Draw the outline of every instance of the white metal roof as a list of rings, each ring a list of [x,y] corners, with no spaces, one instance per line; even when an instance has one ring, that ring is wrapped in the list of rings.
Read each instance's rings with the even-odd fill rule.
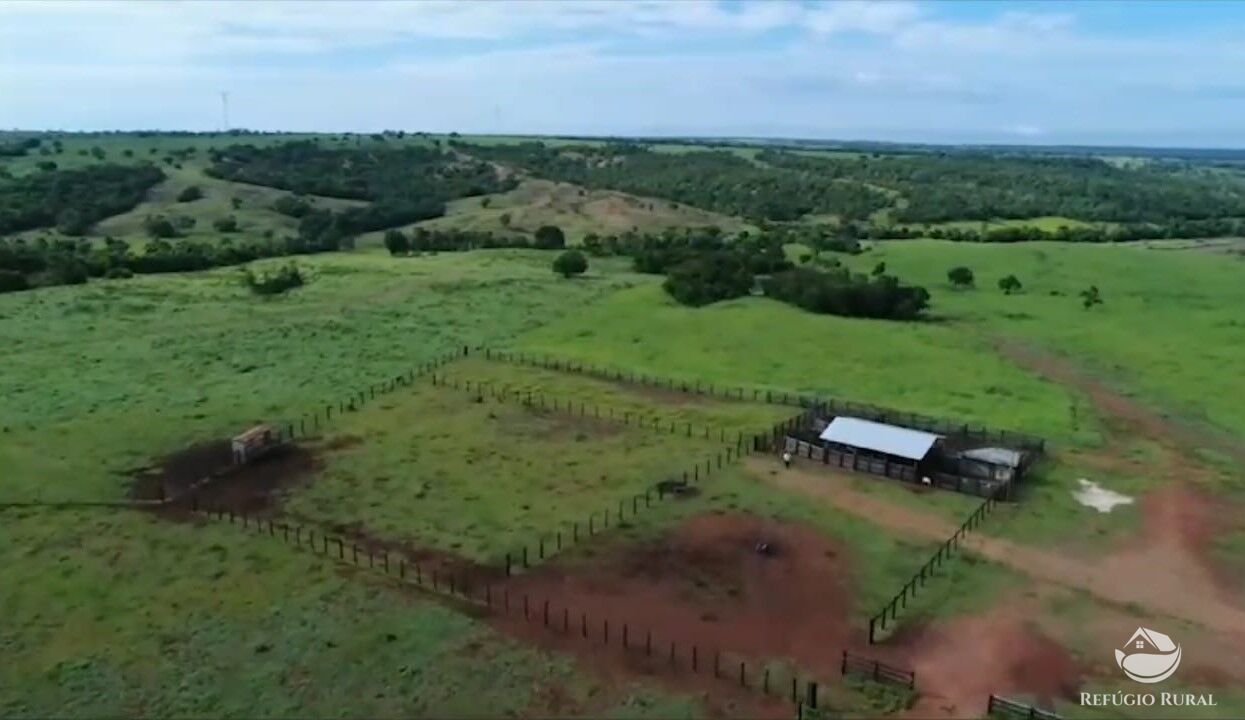
[[[913,460],[922,460],[941,436],[934,434],[852,417],[841,416],[835,418],[819,436],[822,440],[870,450]]]
[[[1020,466],[1023,456],[1021,452],[1009,448],[993,447],[983,447],[967,450],[961,453],[962,457],[985,462],[991,464],[1016,468]]]

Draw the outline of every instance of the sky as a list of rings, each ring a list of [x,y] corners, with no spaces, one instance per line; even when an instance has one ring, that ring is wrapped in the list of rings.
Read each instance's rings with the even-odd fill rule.
[[[114,129],[218,130],[224,123],[220,93],[228,92],[228,125],[258,130],[377,131],[385,129],[468,133],[782,137],[948,143],[1093,144],[1245,148],[1245,2],[1005,2],[734,0],[560,0],[377,2],[48,2],[0,1],[0,128],[81,130]]]

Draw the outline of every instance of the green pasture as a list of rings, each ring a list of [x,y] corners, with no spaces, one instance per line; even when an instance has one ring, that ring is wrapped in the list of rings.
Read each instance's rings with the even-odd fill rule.
[[[1047,243],[1012,245],[961,244],[935,241],[876,242],[870,251],[850,261],[863,271],[882,261],[889,271],[908,281],[926,286],[934,294],[933,312],[959,336],[988,335],[1024,341],[1061,355],[1138,395],[1145,402],[1239,436],[1245,423],[1245,408],[1236,399],[1240,376],[1245,376],[1245,321],[1237,310],[1245,301],[1245,258],[1205,253],[1151,250],[1129,245],[1078,245]],[[945,272],[957,265],[968,266],[975,273],[977,289],[962,291],[950,288]],[[1097,285],[1105,304],[1084,310],[1079,293],[1091,285]],[[1010,297],[997,288],[999,278],[1014,273],[1025,287]]]
[[[9,350],[0,379],[0,467],[0,498],[113,499],[125,493],[129,470],[195,442],[225,437],[258,420],[296,420],[300,415],[468,344],[505,344],[520,334],[635,280],[620,262],[597,262],[588,276],[567,281],[550,271],[551,253],[535,251],[488,251],[394,259],[378,252],[310,256],[293,259],[311,278],[306,286],[272,299],[253,295],[239,282],[240,269],[103,281],[0,296],[0,340]],[[257,265],[270,267],[287,260],[272,260]]]
[[[1032,433],[1058,439],[1093,442],[1098,428],[1085,402],[1063,388],[1038,379],[1002,359],[977,337],[944,323],[901,323],[815,315],[768,299],[744,298],[701,308],[683,307],[668,297],[657,284],[649,284],[615,294],[590,307],[525,335],[516,345],[519,349],[685,380],[822,394]]]
[[[668,228],[716,226],[727,232],[734,232],[752,227],[738,219],[662,199],[642,197],[609,190],[591,190],[570,184],[530,178],[522,180],[518,187],[507,192],[459,199],[449,202],[444,216],[400,227],[404,232],[419,227],[431,229],[488,232],[504,236],[528,236],[544,225],[554,225],[562,229],[569,243],[578,245],[589,232],[599,235],[620,234],[630,231],[642,233],[658,233]],[[384,230],[360,236],[359,246],[381,245]]]
[[[319,452],[324,466],[307,487],[293,491],[284,506],[287,511],[327,526],[357,524],[370,535],[453,552],[473,560],[500,565],[506,553],[518,553],[545,535],[551,541],[557,530],[569,536],[574,521],[586,529],[590,513],[601,524],[604,512],[616,513],[617,503],[641,493],[660,480],[677,477],[725,451],[719,438],[688,437],[554,409],[511,402],[422,381],[409,388],[402,388],[332,422]]]
[[[0,526],[0,560],[6,571],[0,587],[0,643],[7,659],[0,667],[0,715],[7,717],[329,717],[365,715],[371,717],[545,715],[577,707],[580,712],[625,712],[628,716],[686,717],[701,714],[696,702],[643,687],[604,683],[574,671],[571,658],[541,653],[499,635],[480,622],[370,575],[345,574],[334,563],[229,525],[182,526],[130,511],[7,511]],[[551,697],[563,698],[559,707],[548,705]]]
[[[497,390],[512,396],[555,399],[560,403],[572,402],[575,413],[596,414],[652,430],[657,429],[673,434],[723,440],[733,446],[739,433],[748,436],[766,431],[776,423],[789,418],[798,412],[795,408],[761,402],[740,401],[661,387],[598,378],[588,375],[536,366],[500,359],[487,359],[478,353],[439,369],[437,376],[461,384],[469,381],[474,387],[483,382],[489,390]],[[542,362],[541,356],[526,356],[531,361]]]

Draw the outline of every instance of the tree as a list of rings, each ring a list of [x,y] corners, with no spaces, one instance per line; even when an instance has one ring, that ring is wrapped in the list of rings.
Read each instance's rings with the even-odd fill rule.
[[[185,187],[177,196],[177,201],[182,203],[195,201],[200,199],[204,196],[202,190],[196,185]]]
[[[538,228],[534,233],[535,243],[535,247],[542,249],[560,249],[565,247],[565,238],[563,232],[559,227],[552,225],[545,225]]]
[[[235,210],[240,209],[242,205],[242,199],[236,196],[231,198],[231,207]]]
[[[972,287],[974,284],[974,276],[972,270],[965,266],[957,266],[948,271],[947,276],[950,282],[956,287],[963,288]]]
[[[1008,275],[998,280],[998,286],[1005,294],[1009,295],[1022,289],[1022,285],[1018,278],[1014,275]]]
[[[887,267],[885,262],[879,262],[874,266],[872,273],[873,277],[885,275]]]
[[[177,231],[173,224],[165,216],[149,216],[144,219],[143,224],[145,230],[150,237],[159,239],[170,238],[177,236]]]
[[[1095,285],[1091,285],[1090,287],[1080,293],[1082,300],[1084,309],[1088,310],[1094,306],[1103,303],[1099,289]]]
[[[567,250],[558,255],[554,261],[552,266],[554,271],[560,274],[565,278],[569,278],[574,275],[579,275],[584,273],[588,267],[588,263],[586,258],[583,253],[578,250]]]
[[[238,223],[235,217],[231,215],[215,220],[213,223],[214,228],[219,232],[228,233],[237,232],[238,228]]]
[[[384,234],[384,244],[386,248],[392,256],[404,255],[408,254],[411,248],[411,244],[409,238],[399,230],[391,229]]]

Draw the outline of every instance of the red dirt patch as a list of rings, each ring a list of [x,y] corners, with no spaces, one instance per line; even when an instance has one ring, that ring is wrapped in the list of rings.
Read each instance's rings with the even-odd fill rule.
[[[294,443],[278,446],[256,460],[241,466],[233,466],[229,440],[220,440],[195,445],[166,457],[152,468],[144,468],[135,475],[130,494],[137,499],[179,498],[178,507],[166,508],[173,510],[186,509],[195,501],[199,507],[253,514],[271,509],[282,490],[312,476],[319,465],[311,451]],[[192,494],[187,492],[209,476],[210,481],[198,486]]]
[[[1016,615],[997,610],[985,615],[958,618],[948,622],[901,631],[885,645],[874,649],[880,656],[911,668],[916,672],[921,696],[909,714],[914,717],[948,716],[953,717],[979,717],[984,715],[987,697],[991,694],[1031,699],[1041,706],[1052,707],[1054,699],[1075,699],[1085,671],[1067,650]]]
[[[728,698],[746,713],[790,716],[791,703],[777,696],[789,693],[790,675],[775,676],[773,699],[733,686],[729,680],[713,678],[713,658],[716,650],[733,659],[722,662],[722,677],[738,679],[738,660],[747,658],[750,686],[758,685],[762,660],[788,660],[824,681],[837,677],[841,650],[863,633],[850,620],[851,599],[846,586],[846,560],[834,543],[809,527],[742,514],[714,514],[695,517],[656,541],[608,548],[588,561],[545,565],[510,581],[511,612],[493,620],[499,627],[538,645],[576,654],[606,676],[643,676],[681,688],[703,690],[709,697]],[[549,600],[552,629],[543,627],[544,601]],[[531,618],[525,622],[522,612],[524,595],[530,598]],[[629,633],[630,652],[623,651],[621,639],[624,623]],[[691,672],[691,647],[697,647],[698,671]],[[675,669],[671,669],[669,655],[671,642],[677,646]],[[757,552],[757,542],[770,543],[770,555]],[[652,632],[652,657],[645,655],[646,638]],[[588,639],[583,638],[583,613],[587,613]],[[605,621],[609,622],[612,638],[605,640]],[[569,631],[563,634],[563,622],[569,617]]]

